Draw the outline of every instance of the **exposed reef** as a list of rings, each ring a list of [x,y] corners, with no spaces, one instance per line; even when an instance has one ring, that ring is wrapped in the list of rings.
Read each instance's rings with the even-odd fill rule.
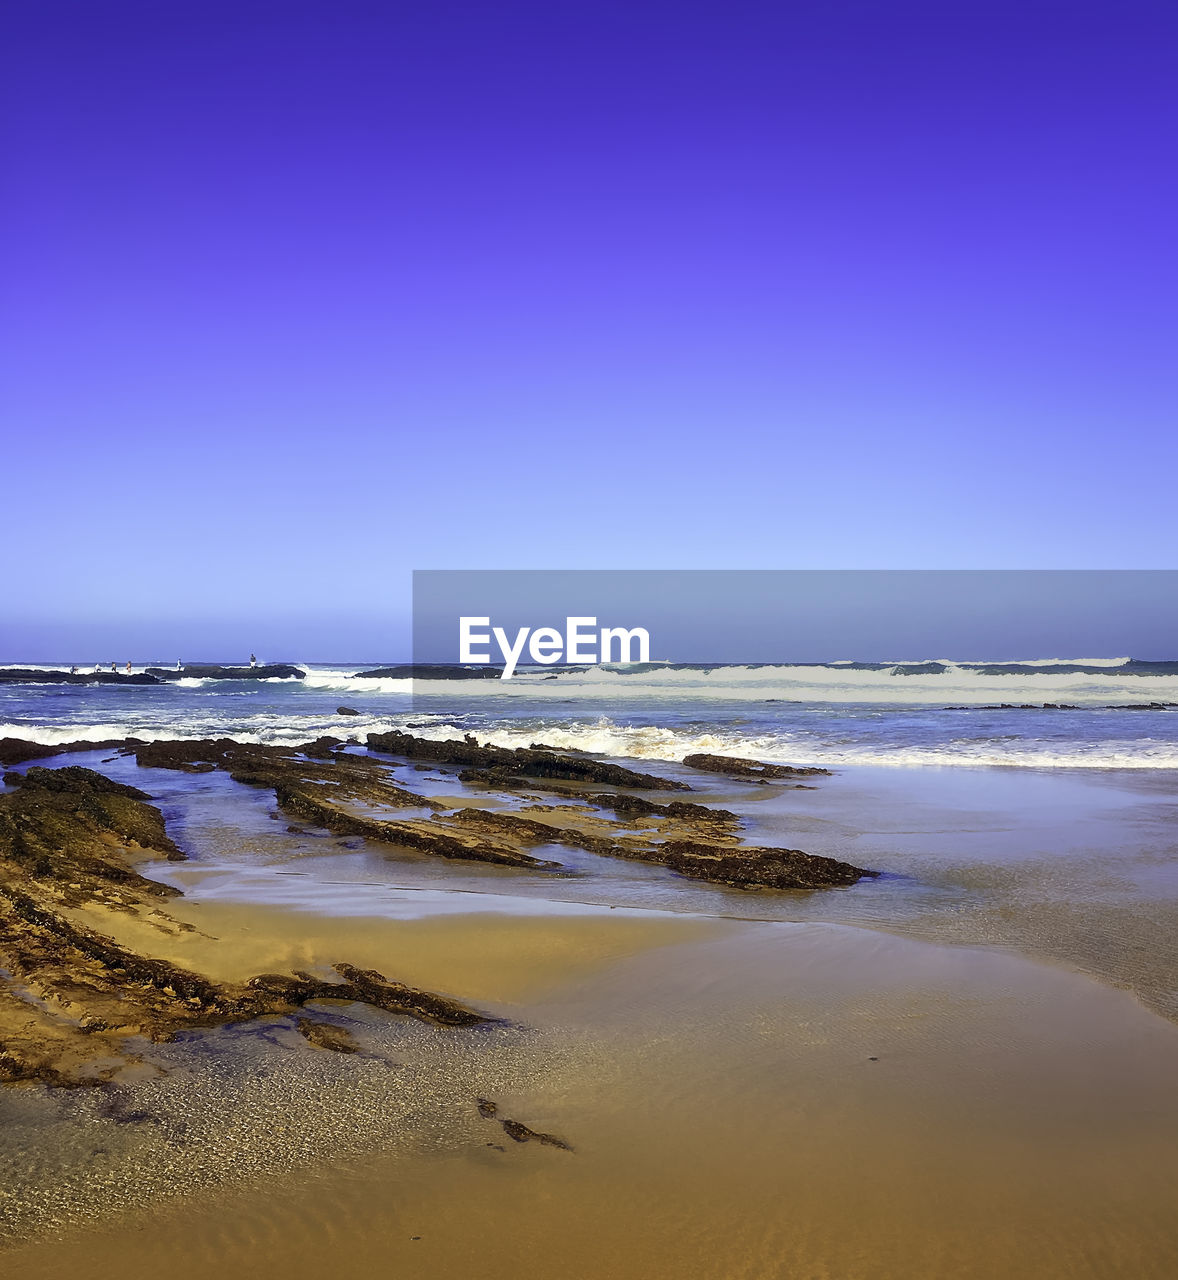
[[[359,1052],[359,1047],[351,1033],[345,1028],[307,1018],[301,1016],[296,1023],[296,1029],[304,1038],[317,1047],[344,1054],[353,1054]]]
[[[155,685],[162,682],[156,676],[148,673],[127,673],[105,670],[85,672],[81,671],[70,672],[46,669],[20,668],[0,669],[0,684],[61,684],[80,685],[103,684],[138,685]]]
[[[542,861],[519,849],[460,828],[442,829],[428,817],[445,805],[395,784],[387,762],[335,750],[340,740],[327,738],[295,748],[242,744],[229,739],[150,743],[135,748],[138,764],[201,773],[220,767],[239,783],[273,790],[279,808],[289,815],[344,836],[355,836],[444,858],[489,862],[535,869],[555,868],[555,863]],[[423,818],[383,816],[382,810],[411,809],[423,811]]]
[[[0,766],[10,766],[32,760],[47,759],[61,754],[115,750],[126,751],[141,741],[135,738],[99,740],[80,740],[62,744],[47,745],[16,738],[7,737],[0,740]]]
[[[339,750],[338,739],[321,739],[297,749],[219,741],[150,743],[135,748],[139,764],[192,771],[220,768],[242,784],[271,788],[282,812],[328,830],[444,858],[488,862],[536,870],[561,870],[559,862],[535,857],[530,848],[561,845],[602,855],[661,864],[690,877],[743,888],[810,889],[852,884],[870,872],[852,865],[787,849],[741,847],[734,840],[741,821],[731,811],[680,801],[662,804],[624,793],[572,788],[560,794],[581,804],[532,804],[521,810],[454,805],[416,793],[393,782],[386,763]],[[541,768],[546,776],[600,777],[600,770],[618,770],[630,785],[648,785],[653,777],[583,757],[564,759],[545,751],[511,752],[451,741],[439,743],[402,734],[370,735],[410,760],[421,753],[471,759],[488,750],[496,760],[507,754],[523,768]],[[403,818],[375,816],[381,808],[414,808],[428,812],[426,817]],[[490,772],[518,786],[524,775],[497,769]],[[602,816],[602,808],[623,816],[624,822]]]
[[[1089,705],[1045,703],[1039,704],[976,704],[944,706],[940,709],[948,711],[1046,710],[1064,710],[1068,711],[1085,710],[1114,710],[1123,711],[1166,710],[1178,708],[1178,703],[1172,702],[1151,701],[1146,703]]]
[[[775,847],[721,847],[690,841],[671,840],[661,846],[661,861],[677,872],[691,877],[740,888],[815,889],[849,886],[864,878],[873,878],[879,874],[829,857],[807,854],[802,851]]]
[[[816,776],[831,776],[831,771],[817,767],[804,767],[786,766],[738,757],[714,754],[698,753],[684,757],[683,762],[685,766],[699,770],[720,773],[736,777],[766,781]]]
[[[150,1043],[170,1040],[180,1031],[272,1015],[290,1015],[312,1002],[325,1000],[358,1002],[446,1026],[467,1027],[484,1020],[481,1014],[446,997],[388,981],[379,972],[335,964],[336,981],[305,973],[261,975],[241,984],[217,983],[159,958],[137,953],[69,915],[93,907],[140,915],[167,934],[187,929],[160,908],[180,891],[151,880],[129,864],[153,856],[173,860],[185,857],[166,834],[162,817],[144,793],[85,768],[70,766],[59,769],[34,768],[4,777],[15,789],[0,800],[0,1081],[38,1080],[55,1085],[101,1084],[130,1062],[149,1056]]]
[[[731,811],[680,801],[662,804],[625,793],[563,786],[565,780],[607,783],[639,789],[688,788],[660,775],[644,774],[578,754],[570,757],[537,747],[513,749],[480,746],[474,739],[435,741],[392,732],[368,735],[368,747],[411,760],[423,758],[443,763],[474,765],[458,774],[461,781],[504,790],[555,783],[548,788],[562,796],[588,803],[589,809],[565,805],[532,805],[520,811],[466,807],[435,815],[435,820],[487,829],[520,845],[561,844],[600,854],[660,864],[691,877],[742,888],[811,889],[849,885],[876,873],[850,864],[789,849],[738,846],[734,834],[741,821]],[[830,774],[824,769],[798,769],[723,756],[701,756],[703,767],[761,780]],[[596,810],[605,808],[625,817],[625,824],[605,820]]]
[[[146,802],[151,798],[140,790],[110,780],[91,770],[72,765],[55,769],[33,766],[23,773],[5,773],[4,781],[17,789],[0,797],[0,857],[12,874],[0,886],[0,893],[18,881],[30,892],[32,884],[47,887],[58,901],[73,905],[102,895],[120,902],[120,890],[161,898],[178,892],[146,878],[127,865],[125,854],[142,850],[173,860],[185,857],[167,835],[161,813]]]
[[[614,786],[661,790],[691,790],[686,783],[654,774],[643,773],[608,763],[580,753],[567,755],[536,746],[514,749],[479,745],[474,738],[438,740],[426,739],[399,732],[369,734],[366,739],[369,749],[411,760],[420,760],[443,764],[466,766],[488,771],[496,779],[511,777],[552,778],[603,783]]]
[[[145,670],[160,681],[171,682],[186,679],[245,680],[259,680],[275,678],[305,678],[306,671],[290,664],[270,664],[239,667],[212,665],[188,665],[177,668],[150,667]]]
[[[167,935],[190,929],[163,909],[180,891],[150,878],[150,859],[184,859],[146,792],[77,765],[32,767],[3,774],[10,789],[0,801],[0,1080],[39,1079],[56,1085],[100,1082],[179,1031],[272,1015],[292,1015],[315,1001],[353,1001],[449,1026],[474,1026],[484,1016],[449,998],[391,982],[379,973],[336,962],[331,979],[302,972],[260,975],[242,983],[219,983],[156,957],[131,950],[93,926],[111,911],[137,915]],[[75,750],[116,747],[144,768],[203,773],[219,769],[240,785],[270,789],[280,810],[302,824],[402,850],[546,873],[565,872],[561,864],[532,851],[564,848],[655,864],[692,878],[742,889],[816,889],[850,885],[875,872],[792,849],[740,845],[741,817],[728,810],[680,800],[659,803],[634,791],[684,789],[684,784],[575,753],[565,755],[539,746],[513,751],[480,745],[474,740],[438,742],[398,733],[369,736],[372,747],[403,759],[464,766],[465,795],[426,796],[396,781],[398,764],[327,736],[295,747],[242,744],[230,739],[40,745],[7,738],[0,746],[9,764]],[[354,1048],[347,1034],[304,1014],[296,1029],[315,1047],[346,1053]],[[516,1141],[547,1139],[521,1126]],[[775,779],[796,771],[766,765]]]
[[[741,846],[737,839],[742,820],[729,810],[679,800],[661,803],[604,785],[663,790],[686,785],[660,775],[641,773],[578,753],[567,755],[536,746],[514,750],[479,745],[475,739],[436,741],[403,733],[369,734],[369,747],[404,759],[473,765],[460,771],[458,780],[471,785],[470,802],[421,794],[395,781],[391,762],[351,751],[339,738],[326,737],[295,747],[242,744],[230,739],[127,744],[140,766],[199,772],[221,769],[240,784],[271,789],[281,812],[317,828],[427,855],[548,872],[565,871],[557,859],[537,857],[531,850],[564,846],[600,855],[663,865],[685,876],[746,889],[813,889],[852,884],[876,873],[850,864],[789,849]],[[702,757],[740,776],[780,778],[827,771],[801,771],[729,757]],[[535,789],[548,792],[563,803],[518,803]]]
[[[660,864],[689,877],[740,888],[813,889],[847,886],[876,873],[837,860],[786,848],[740,846],[731,834],[739,822],[724,811],[705,811],[706,817],[693,816],[672,822],[649,817],[637,831],[619,835],[614,825],[595,815],[562,806],[530,806],[525,812],[543,815],[540,819],[500,810],[462,808],[450,816],[452,820],[494,830],[523,844],[554,843],[583,848],[598,854]],[[572,825],[560,823],[561,818],[571,819]]]

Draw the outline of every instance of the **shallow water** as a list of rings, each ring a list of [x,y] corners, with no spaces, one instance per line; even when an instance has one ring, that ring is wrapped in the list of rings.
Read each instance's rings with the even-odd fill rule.
[[[812,790],[734,783],[665,764],[663,771],[691,781],[700,800],[732,809],[746,818],[745,841],[803,849],[882,871],[881,878],[818,893],[747,892],[686,879],[664,868],[552,845],[534,851],[563,865],[566,875],[443,861],[291,824],[275,811],[271,793],[238,786],[221,774],[185,775],[118,760],[102,767],[158,796],[173,835],[193,860],[154,867],[150,873],[183,888],[192,901],[272,903],[315,913],[403,918],[474,910],[524,914],[599,906],[725,918],[838,922],[886,929],[933,941],[995,944],[1064,963],[1134,991],[1158,1011],[1178,1020],[1178,772],[857,768],[815,780]],[[453,775],[399,770],[400,781],[431,796],[458,796]]]

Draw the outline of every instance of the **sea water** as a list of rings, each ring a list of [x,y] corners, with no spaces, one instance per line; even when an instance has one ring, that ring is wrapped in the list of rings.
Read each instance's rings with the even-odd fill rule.
[[[1137,663],[1124,659],[1055,659],[995,666],[954,662],[697,667],[598,667],[561,671],[522,669],[512,681],[363,678],[355,675],[371,663],[308,663],[302,680],[183,680],[164,685],[0,685],[0,734],[53,744],[83,737],[226,737],[249,742],[301,742],[329,733],[346,738],[408,726],[427,738],[474,732],[480,741],[515,747],[542,740],[550,745],[649,760],[676,760],[700,750],[799,764],[990,765],[1031,768],[1178,769],[1178,663]],[[336,709],[345,702],[361,716],[341,716]]]
[[[474,733],[481,741],[512,747],[538,742],[616,757],[676,761],[693,752],[729,753],[779,762],[832,767],[859,765],[1003,766],[1045,769],[1178,769],[1178,663],[1143,663],[1113,658],[1040,660],[997,665],[944,660],[905,663],[693,666],[649,664],[564,670],[521,669],[512,681],[361,678],[356,674],[377,664],[343,662],[302,664],[303,679],[249,681],[184,679],[164,685],[0,685],[0,734],[51,744],[77,739],[230,737],[247,742],[296,743],[326,734],[353,738],[398,727],[432,738]],[[359,716],[338,715],[339,705],[349,705]]]

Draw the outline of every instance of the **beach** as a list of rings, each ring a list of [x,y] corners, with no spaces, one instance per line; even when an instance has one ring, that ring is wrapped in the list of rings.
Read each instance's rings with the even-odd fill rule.
[[[236,991],[255,974],[328,976],[341,962],[462,1004],[487,1020],[467,1027],[432,1024],[350,1000],[204,1025],[143,1045],[97,1089],[11,1083],[0,1092],[6,1264],[43,1276],[207,1274],[258,1258],[288,1275],[552,1276],[1170,1276],[1177,1265],[1178,1113],[1171,1085],[1178,1062],[1178,851],[1172,834],[1178,773],[1165,765],[1178,714],[1105,711],[1124,689],[1078,690],[1068,700],[1089,699],[1093,711],[940,712],[944,703],[768,705],[705,693],[612,700],[608,726],[586,694],[554,711],[551,697],[350,687],[360,717],[330,715],[343,691],[292,682],[69,691],[69,711],[25,685],[2,733],[49,747],[84,738],[180,741],[167,768],[147,747],[77,751],[12,766],[88,769],[150,797],[185,859],[137,856],[135,867],[170,893],[155,909],[126,911],[94,899],[60,907],[65,917],[126,949]],[[295,752],[297,770],[389,770],[389,782],[440,806],[430,821],[448,833],[459,804],[567,830],[578,804],[578,842],[529,840],[527,854],[558,868],[440,856],[333,829],[298,813],[288,774],[239,782],[251,740],[264,753],[313,742],[311,729],[337,734],[323,761]],[[574,768],[640,770],[678,790],[620,789],[659,809],[680,800],[737,817],[731,832],[698,816],[606,812],[566,779],[460,780],[464,766],[365,749],[369,732],[430,756],[446,741],[520,745],[531,732]],[[655,861],[648,841],[701,821],[716,846],[790,849],[877,874],[811,890],[736,886]],[[743,732],[746,757],[830,770],[755,780],[685,766],[688,748],[732,747]],[[950,718],[1001,717],[980,731],[1010,763],[977,764]],[[210,731],[231,734],[230,762],[179,766]],[[299,1033],[302,1018],[344,1030],[355,1052],[330,1052]],[[367,802],[347,811],[357,820],[386,819]],[[597,734],[614,751],[569,751]],[[612,846],[581,838],[610,824]],[[888,759],[940,751],[937,764]]]
[[[251,4],[9,4],[4,15],[5,242],[0,611],[0,1280],[1142,1280],[1178,1279],[1178,571],[1174,567],[1178,187],[1173,178],[1178,7],[1041,4]]]

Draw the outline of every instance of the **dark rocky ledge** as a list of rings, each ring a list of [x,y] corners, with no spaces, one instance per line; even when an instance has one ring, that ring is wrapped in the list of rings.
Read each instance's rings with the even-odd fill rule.
[[[304,678],[306,674],[304,670],[289,664],[271,664],[265,665],[234,667],[214,665],[188,665],[178,668],[147,667],[147,672],[160,681],[172,682],[188,678],[234,680],[259,680],[273,678]]]
[[[462,769],[459,780],[479,784],[472,797],[490,789],[520,797],[535,789],[546,790],[566,803],[533,803],[521,808],[484,807],[421,794],[397,783],[388,761],[347,751],[341,738],[325,737],[293,747],[242,744],[230,739],[143,742],[130,740],[118,745],[142,766],[196,772],[222,770],[239,783],[271,789],[282,812],[323,829],[450,859],[483,861],[535,870],[559,870],[559,864],[526,852],[537,845],[564,845],[606,855],[660,863],[690,876],[743,887],[810,888],[853,882],[874,872],[796,850],[740,847],[735,841],[742,819],[729,810],[677,800],[662,804],[628,792],[578,785],[584,780],[640,788],[684,786],[659,776],[639,773],[580,754],[570,757],[537,748],[515,750],[479,746],[473,739],[434,741],[392,732],[367,736],[371,746],[405,758],[455,763],[490,760],[489,767]],[[11,739],[0,742],[0,753],[11,762],[64,751],[76,744],[47,748]],[[742,759],[734,761],[739,771],[768,769],[772,778],[804,772]],[[734,758],[705,756],[728,767]],[[417,810],[402,817],[395,810]]]
[[[81,685],[100,684],[155,685],[162,682],[156,676],[148,673],[125,673],[106,670],[70,672],[28,668],[0,669],[0,684],[60,684]]]
[[[229,739],[141,744],[134,751],[140,765],[195,771],[223,768],[236,782],[273,789],[280,810],[326,830],[450,859],[488,862],[540,871],[561,870],[559,862],[539,859],[527,851],[541,845],[580,848],[596,854],[663,865],[690,877],[743,888],[808,889],[851,884],[873,872],[791,849],[745,848],[734,843],[741,819],[727,810],[678,801],[663,805],[624,793],[571,789],[562,795],[581,804],[533,804],[520,811],[446,804],[393,783],[384,761],[340,752],[338,740],[328,738],[294,748],[239,744]],[[374,817],[379,809],[414,808],[427,811],[425,818]],[[446,746],[398,735],[401,748]],[[612,810],[621,820],[606,819],[599,810]],[[576,766],[598,763],[578,758]]]
[[[742,889],[808,890],[848,886],[878,873],[833,859],[786,848],[741,846],[733,835],[741,820],[728,811],[697,806],[684,806],[692,812],[669,819],[666,808],[628,823],[625,831],[594,814],[565,805],[533,805],[520,812],[491,809],[462,808],[449,815],[438,815],[442,820],[489,829],[526,846],[558,844],[582,848],[596,854],[661,865],[689,877]]]
[[[241,984],[219,983],[155,957],[140,954],[62,914],[65,910],[93,906],[135,914],[143,913],[165,933],[191,928],[168,917],[159,905],[179,892],[141,876],[128,862],[154,854],[169,859],[185,857],[165,834],[163,820],[144,793],[75,765],[55,770],[36,768],[5,778],[17,788],[0,799],[0,1081],[38,1080],[55,1085],[101,1084],[129,1061],[144,1056],[128,1040],[166,1041],[185,1030],[294,1012],[313,1001],[349,1001],[451,1027],[469,1027],[487,1019],[452,999],[389,981],[380,973],[337,962],[338,981],[326,981],[303,972],[261,975]]]
[[[513,751],[453,740],[438,742],[400,733],[368,736],[377,749],[392,747],[405,758],[453,761],[492,759],[494,766],[462,770],[460,780],[479,784],[471,798],[491,790],[518,799],[539,788],[562,803],[534,803],[509,809],[460,803],[455,797],[429,797],[396,783],[388,761],[347,751],[339,738],[327,737],[293,747],[240,744],[231,739],[124,743],[142,766],[202,773],[220,768],[240,784],[270,788],[281,811],[318,828],[448,859],[489,862],[534,871],[563,871],[559,862],[534,856],[536,846],[581,848],[599,855],[655,863],[690,877],[743,888],[811,889],[851,884],[876,872],[797,850],[741,846],[737,841],[742,819],[728,810],[678,800],[663,804],[626,792],[577,785],[582,779],[613,780],[632,787],[670,786],[669,781],[582,756],[566,757],[536,748]],[[6,740],[9,758],[28,759],[19,740]],[[741,767],[756,767],[757,762],[740,761]],[[398,817],[395,810],[417,810]]]
[[[369,734],[366,741],[369,749],[407,759],[490,770],[498,777],[558,778],[573,781],[585,781],[638,789],[692,790],[687,784],[654,774],[643,773],[580,754],[567,755],[536,747],[512,749],[481,745],[471,736],[461,741],[452,739],[436,741],[398,732]]]
[[[359,1047],[350,1031],[342,1027],[300,1016],[296,1024],[297,1031],[315,1047],[343,1054],[354,1054],[359,1052]]]
[[[948,711],[1048,710],[1084,711],[1102,710],[1140,711],[1145,710],[1166,710],[1178,708],[1178,703],[1153,701],[1147,703],[1087,705],[1046,703],[1040,704],[976,704],[944,706],[940,709]]]
[[[521,1122],[513,1119],[500,1117],[498,1105],[489,1099],[480,1097],[475,1100],[479,1116],[484,1119],[495,1120],[501,1125],[505,1133],[517,1143],[525,1143],[531,1141],[570,1152],[574,1151],[570,1144],[555,1135],[534,1130]]]
[[[763,780],[790,779],[799,777],[822,776],[831,776],[831,771],[823,768],[786,766],[731,756],[701,753],[685,756],[683,762],[685,766],[699,770],[720,773],[736,777]]]
[[[387,761],[335,751],[341,740],[327,737],[293,748],[236,743],[231,739],[159,742],[139,745],[134,751],[139,765],[202,773],[220,768],[238,783],[272,789],[279,808],[290,816],[342,835],[355,836],[448,859],[479,861],[533,869],[554,869],[558,864],[539,859],[522,850],[462,829],[443,830],[428,817],[444,805],[394,783]],[[381,810],[424,809],[424,818],[375,817]]]
[[[472,1026],[482,1015],[450,999],[391,982],[378,973],[336,962],[337,982],[302,973],[262,975],[245,983],[221,984],[152,956],[139,954],[62,913],[94,908],[143,915],[166,934],[190,929],[163,910],[180,891],[151,880],[141,869],[146,859],[183,859],[146,793],[79,766],[34,767],[3,775],[13,789],[0,802],[0,1080],[38,1079],[55,1084],[93,1083],[109,1077],[129,1057],[128,1037],[165,1040],[185,1029],[296,1011],[320,999],[353,1001],[451,1026]],[[684,876],[741,889],[810,890],[850,885],[876,872],[790,849],[740,845],[740,817],[727,810],[676,800],[664,803],[601,787],[606,778],[637,788],[668,782],[588,758],[535,749],[511,752],[466,742],[438,743],[403,735],[373,735],[408,758],[490,760],[468,802],[419,794],[397,783],[389,760],[353,752],[338,738],[323,738],[294,747],[262,746],[219,740],[103,743],[134,754],[140,766],[198,772],[221,770],[242,785],[270,788],[281,811],[318,828],[449,859],[488,861],[534,872],[561,871],[559,863],[539,859],[531,850],[564,847],[660,865]],[[93,742],[46,747],[10,739],[0,745],[8,762],[93,748]],[[309,1044],[347,1052],[347,1039],[300,1027]],[[488,776],[495,776],[501,795],[485,795]],[[537,787],[554,795],[551,804],[530,793]]]
[[[130,750],[141,740],[133,739],[80,740],[68,743],[51,745],[34,743],[27,740],[8,737],[0,740],[0,766],[8,766],[32,760],[44,759],[67,753],[116,750],[125,752]]]
[[[741,846],[723,847],[691,841],[671,840],[659,846],[660,861],[680,874],[740,888],[813,889],[849,886],[865,878],[873,878],[880,874],[838,860],[791,849]]]

